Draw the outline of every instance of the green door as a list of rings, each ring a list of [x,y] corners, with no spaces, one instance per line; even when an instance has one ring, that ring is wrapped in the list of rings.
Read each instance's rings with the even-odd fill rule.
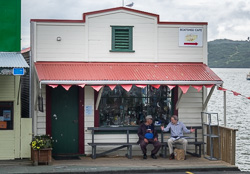
[[[51,94],[51,112],[52,126],[53,148],[53,155],[64,154],[66,155],[79,153],[78,152],[78,87],[74,86],[71,87],[68,91],[63,88],[64,87],[59,86],[56,88],[52,89]]]

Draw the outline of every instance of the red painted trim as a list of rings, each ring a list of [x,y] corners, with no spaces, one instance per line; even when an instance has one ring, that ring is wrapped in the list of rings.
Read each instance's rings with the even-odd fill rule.
[[[61,23],[59,22],[64,23],[83,23],[83,20],[67,20],[53,19],[31,19],[30,22],[57,22]]]
[[[184,45],[198,45],[198,43],[184,43]]]
[[[95,11],[84,13],[83,14],[83,20],[85,23],[86,19],[87,14],[88,15],[92,15],[102,13],[115,11],[120,10],[124,10],[133,12],[142,14],[151,16],[156,17],[157,17],[158,21],[159,19],[159,15],[157,14],[155,14],[143,11],[133,9],[124,7],[115,7],[117,8],[113,8],[101,10]]]
[[[78,87],[79,91],[79,116],[78,120],[79,126],[79,150],[78,150],[80,154],[84,154],[85,153],[84,144],[84,88]]]
[[[83,13],[83,20],[67,20],[49,19],[32,19],[29,21],[34,22],[54,22],[71,23],[85,23],[86,21],[86,16],[91,15],[92,15],[109,12],[120,10],[124,10],[141,14],[150,16],[158,18],[157,19],[157,23],[159,24],[176,25],[208,25],[208,23],[206,22],[165,22],[161,22],[159,18],[159,15],[157,14],[147,12],[133,9],[124,7],[115,7],[117,8],[113,8],[101,10],[89,12]]]
[[[99,110],[97,110],[95,109],[96,107],[96,102],[98,97],[98,93],[100,93],[94,90],[94,123],[94,127],[99,127]]]
[[[178,86],[177,86],[172,89],[174,94],[173,93],[174,97],[174,100],[173,103],[174,101],[173,106],[174,110],[173,114],[178,116],[178,110],[176,110],[176,106],[178,99]]]
[[[47,84],[46,87],[46,134],[48,134],[52,136],[52,127],[51,112],[51,86],[50,88]]]

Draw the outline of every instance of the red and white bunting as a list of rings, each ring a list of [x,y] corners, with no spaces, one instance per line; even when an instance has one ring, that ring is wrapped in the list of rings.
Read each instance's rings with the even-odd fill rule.
[[[68,91],[72,85],[61,85],[64,89]]]
[[[177,85],[167,85],[170,89],[171,90]]]
[[[111,90],[115,90],[113,89],[117,86],[115,85],[108,85]]]
[[[235,96],[242,95],[240,93],[233,91],[232,91]]]
[[[78,86],[82,87],[83,88],[84,88],[86,84],[79,84]]]
[[[215,85],[213,84],[209,85],[203,85],[207,88],[211,88]]]
[[[157,89],[161,86],[159,85],[150,85],[153,87]]]
[[[227,89],[220,87],[219,86],[218,90],[225,91],[227,91]]]
[[[132,87],[132,85],[121,85],[122,87],[123,88],[127,91],[129,92]]]
[[[57,86],[59,85],[55,85],[49,84],[51,85],[47,85],[53,88],[59,87]]]
[[[179,85],[179,86],[184,94],[188,91],[189,87],[189,85]]]
[[[239,95],[244,97],[250,100],[250,97],[248,97],[239,93],[235,91],[226,89],[221,87],[218,87],[218,90],[224,91],[228,91],[233,93],[235,97],[236,96],[240,96]]]
[[[203,86],[201,85],[192,85],[193,88],[197,89],[198,92],[200,92],[200,90],[201,90]]]
[[[103,86],[91,86],[92,88],[98,92]]]
[[[134,85],[140,88],[144,88],[148,85]]]

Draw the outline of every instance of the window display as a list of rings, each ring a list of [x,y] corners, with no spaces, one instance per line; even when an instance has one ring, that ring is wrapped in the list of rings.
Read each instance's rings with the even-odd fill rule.
[[[133,126],[138,125],[144,121],[146,115],[153,115],[155,125],[168,124],[170,116],[172,113],[172,93],[170,89],[166,86],[162,86],[158,89],[148,85],[144,88],[139,88],[134,85],[129,92],[123,89],[121,86],[117,85],[113,91],[108,87],[104,87],[104,88],[99,106],[99,112],[100,126]]]
[[[0,130],[12,130],[13,128],[13,102],[0,102]]]

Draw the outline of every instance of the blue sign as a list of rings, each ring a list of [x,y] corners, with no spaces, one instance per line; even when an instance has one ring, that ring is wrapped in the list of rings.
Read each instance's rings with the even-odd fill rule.
[[[24,68],[13,68],[13,75],[24,75]]]

